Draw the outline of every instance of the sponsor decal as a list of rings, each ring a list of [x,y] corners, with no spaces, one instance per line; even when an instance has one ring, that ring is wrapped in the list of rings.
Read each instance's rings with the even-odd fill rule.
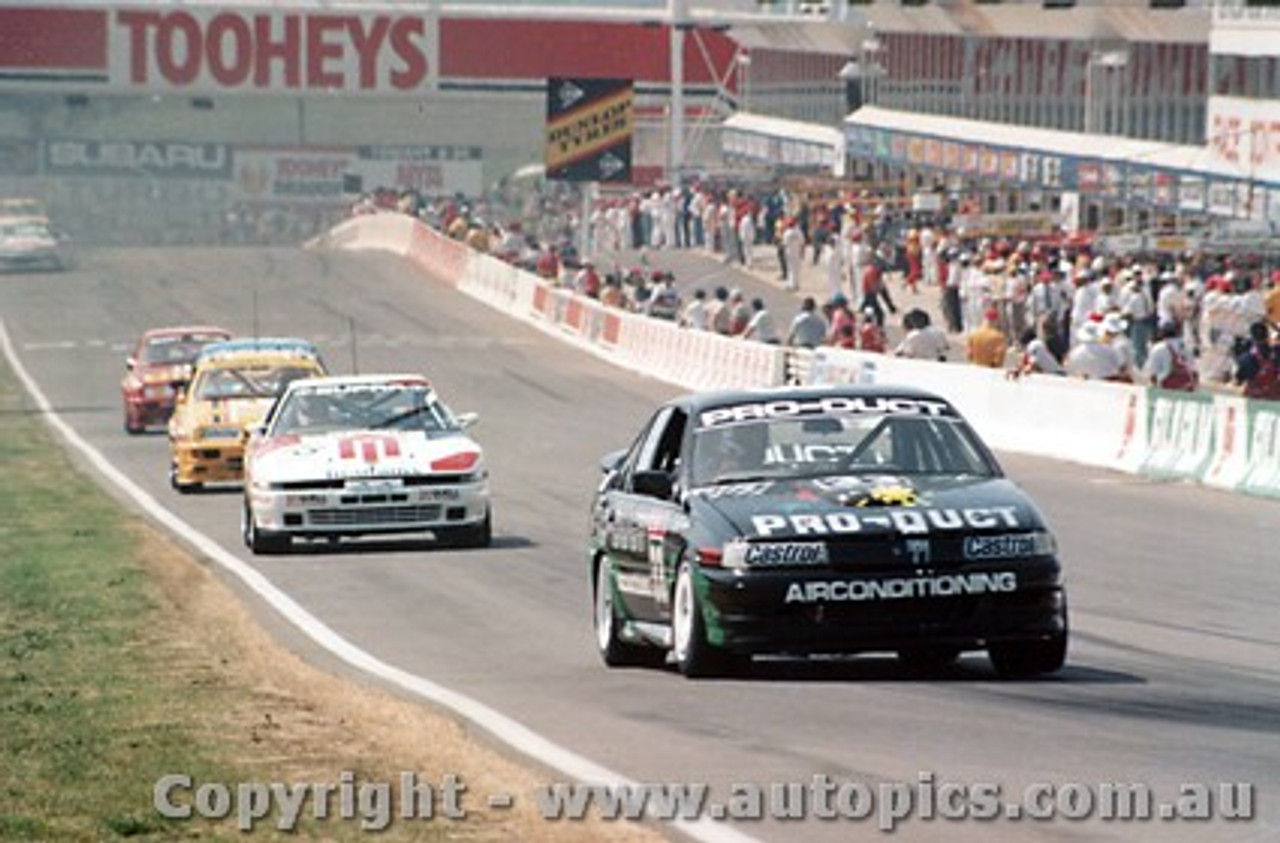
[[[400,443],[394,436],[384,435],[363,434],[342,439],[337,444],[339,458],[345,460],[357,459],[357,454],[366,463],[376,463],[384,456],[391,458],[400,456]]]
[[[216,143],[189,143],[174,141],[102,141],[71,139],[49,140],[44,146],[45,168],[52,175],[136,176],[140,173],[163,177],[218,179],[228,179],[232,172],[232,151],[228,145]]]
[[[857,397],[835,396],[807,400],[783,399],[765,402],[753,402],[711,409],[700,413],[700,425],[705,428],[757,420],[794,418],[798,417],[849,414],[901,415],[938,417],[955,415],[955,411],[945,402],[926,399],[899,398],[886,396]]]
[[[119,49],[113,51],[113,78],[129,86],[154,88],[163,84],[182,90],[249,91],[258,93],[288,91],[411,93],[417,91],[428,79],[429,63],[425,48],[427,20],[421,15],[367,14],[337,12],[194,10],[153,11],[140,9],[121,9],[114,15]]]
[[[762,496],[768,494],[772,489],[774,484],[771,480],[745,483],[732,483],[718,486],[702,487],[692,491],[691,494],[713,500],[724,498],[741,498]]]
[[[966,537],[963,544],[963,555],[965,560],[983,560],[1016,558],[1037,555],[1043,552],[1034,534],[1012,534],[1010,535],[982,536]]]
[[[723,564],[727,567],[817,566],[826,565],[829,560],[828,550],[825,544],[818,542],[752,542],[734,541],[725,546],[723,558]]]
[[[620,592],[648,597],[652,595],[650,580],[648,576],[639,574],[630,574],[618,573],[616,577],[617,588]]]
[[[751,516],[753,534],[764,537],[779,535],[810,535],[814,536],[856,534],[868,529],[893,530],[906,535],[926,534],[934,530],[986,529],[1022,526],[1018,516],[1018,508],[1013,506],[989,507],[891,509],[883,513],[874,514],[846,512],[791,514],[764,514]]]
[[[788,604],[795,603],[855,602],[944,597],[1014,592],[1017,588],[1016,574],[1012,572],[997,572],[910,577],[873,580],[841,580],[791,583],[783,601]]]

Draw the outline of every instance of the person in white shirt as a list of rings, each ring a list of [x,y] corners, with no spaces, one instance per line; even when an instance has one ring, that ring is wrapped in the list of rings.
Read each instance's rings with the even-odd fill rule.
[[[1119,354],[1111,347],[1103,342],[1101,322],[1088,319],[1077,329],[1077,343],[1068,354],[1064,367],[1068,375],[1093,380],[1112,380],[1120,374],[1122,364]]]
[[[1060,375],[1066,374],[1061,362],[1052,353],[1038,331],[1034,328],[1026,328],[1020,338],[1023,351],[1015,376],[1037,373]]]
[[[914,359],[941,361],[946,361],[950,349],[949,341],[945,332],[937,326],[933,325],[927,313],[919,309],[913,309],[903,316],[903,326],[907,332],[894,350],[895,356]]]
[[[750,339],[765,343],[775,344],[779,342],[775,324],[772,316],[761,298],[757,297],[751,300],[752,315],[742,335],[744,339]]]
[[[1076,272],[1076,287],[1072,295],[1072,302],[1070,312],[1070,328],[1078,337],[1080,328],[1088,321],[1090,314],[1095,311],[1095,301],[1098,289],[1091,269],[1083,269]]]
[[[706,291],[698,287],[693,294],[693,298],[685,307],[680,316],[679,322],[681,326],[695,330],[704,331],[709,330],[710,318],[706,303]]]
[[[1113,379],[1132,383],[1135,369],[1135,357],[1133,345],[1127,336],[1128,324],[1118,311],[1113,311],[1105,315],[1102,322],[1104,342],[1115,351],[1120,363],[1120,370]]]
[[[788,223],[782,238],[782,244],[785,255],[786,271],[786,278],[785,285],[788,290],[794,291],[799,289],[805,243],[805,238],[796,221],[792,218]]]
[[[1154,303],[1151,298],[1146,280],[1141,271],[1135,270],[1126,281],[1119,294],[1119,311],[1129,324],[1129,336],[1132,342],[1134,351],[1134,363],[1139,369],[1144,364],[1150,345],[1154,322]]]
[[[749,269],[752,265],[752,259],[756,237],[756,231],[754,215],[747,211],[742,213],[737,225],[737,234],[743,266]]]
[[[1161,284],[1156,301],[1156,307],[1157,321],[1159,325],[1170,324],[1182,324],[1186,311],[1186,303],[1178,277],[1173,272],[1165,272],[1160,275]]]

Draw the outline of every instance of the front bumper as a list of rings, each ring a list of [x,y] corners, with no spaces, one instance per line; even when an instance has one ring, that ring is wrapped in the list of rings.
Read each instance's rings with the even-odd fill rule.
[[[244,443],[238,439],[206,439],[175,442],[171,444],[171,452],[174,481],[178,484],[219,483],[237,483],[243,481]]]
[[[847,653],[896,650],[924,646],[961,649],[983,649],[993,643],[1045,640],[1067,632],[1066,596],[1056,559],[1048,558],[942,570],[901,570],[890,573],[861,573],[803,570],[742,572],[701,567],[699,584],[710,643],[737,653]]]
[[[248,494],[253,518],[259,530],[300,537],[322,537],[424,532],[445,528],[476,526],[484,521],[489,511],[489,487],[486,479],[464,479],[442,482],[440,477],[398,477],[387,480],[352,480],[332,488],[278,488],[250,487]]]
[[[166,424],[173,413],[178,393],[175,387],[155,385],[135,392],[124,393],[123,402],[126,419],[137,426],[156,426]]]

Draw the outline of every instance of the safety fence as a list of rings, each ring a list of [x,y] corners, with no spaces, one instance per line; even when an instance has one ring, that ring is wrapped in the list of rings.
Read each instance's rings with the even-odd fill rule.
[[[1160,479],[1186,480],[1250,494],[1280,497],[1280,402],[1259,402],[1234,396],[1173,392],[1123,384],[1034,375],[1012,379],[1005,372],[981,367],[913,360],[843,349],[792,349],[680,328],[672,322],[611,309],[493,257],[475,252],[402,214],[377,214],[350,219],[308,244],[319,247],[388,250],[405,256],[433,276],[496,308],[626,368],[692,390],[760,388],[785,384],[901,384],[931,390],[955,404],[987,442],[1000,449],[1123,471]]]

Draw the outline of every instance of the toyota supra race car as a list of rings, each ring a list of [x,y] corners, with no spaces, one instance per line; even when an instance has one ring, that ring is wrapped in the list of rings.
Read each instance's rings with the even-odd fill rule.
[[[491,517],[487,471],[481,447],[465,432],[476,420],[475,414],[454,414],[439,398],[428,381],[418,375],[356,375],[302,380],[292,383],[250,439],[246,457],[242,530],[245,544],[256,553],[286,552],[293,538],[323,538],[331,540],[357,536],[431,532],[440,543],[457,547],[486,547],[491,541]]]
[[[687,677],[728,674],[746,667],[752,656],[891,652],[914,668],[943,667],[968,650],[985,650],[1000,676],[1020,677],[1057,671],[1065,664],[1068,636],[1067,600],[1054,538],[1037,506],[1003,472],[986,446],[950,403],[930,393],[904,388],[851,386],[697,394],[673,400],[658,409],[629,448],[603,458],[604,476],[594,500],[589,551],[597,646],[606,665],[660,664],[669,654]]]

